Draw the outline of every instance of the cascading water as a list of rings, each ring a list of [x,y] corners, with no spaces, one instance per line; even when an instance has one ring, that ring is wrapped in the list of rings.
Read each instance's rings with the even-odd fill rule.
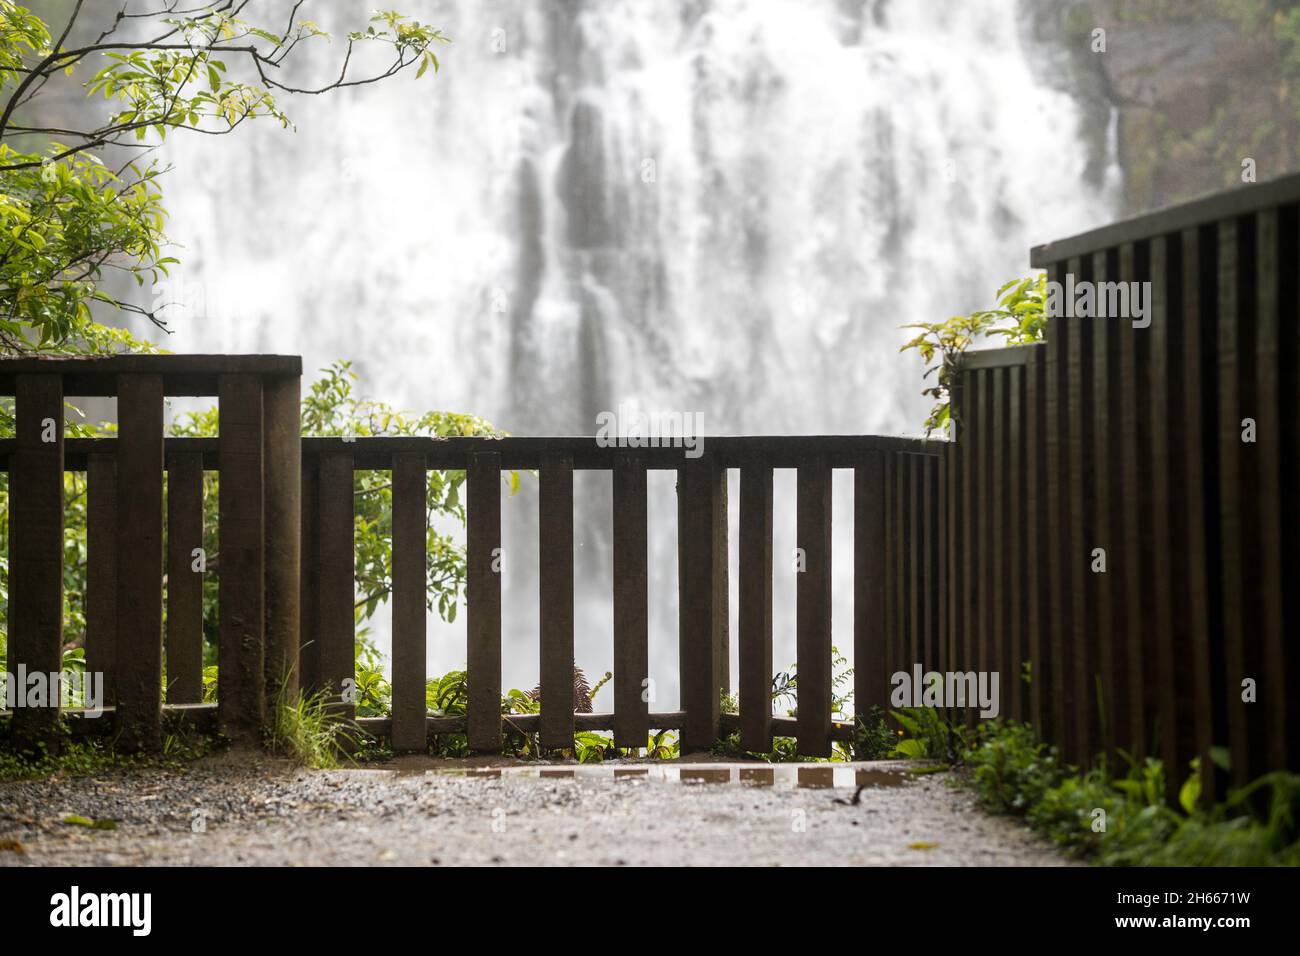
[[[926,413],[917,361],[898,352],[905,324],[984,307],[1001,281],[1027,272],[1027,246],[1104,221],[1113,210],[1113,186],[1087,183],[1079,110],[1070,98],[1035,79],[1011,0],[908,2],[738,0],[495,2],[458,0],[408,9],[451,35],[438,77],[284,101],[300,130],[294,136],[265,124],[222,138],[175,136],[165,151],[182,172],[169,182],[168,203],[183,265],[165,297],[190,305],[172,312],[176,351],[301,352],[310,371],[340,357],[354,359],[366,393],[404,407],[473,411],[517,435],[592,433],[598,411],[620,408],[702,413],[706,433],[917,433]],[[611,665],[607,474],[578,475],[577,660],[595,674]],[[529,483],[506,507],[506,686],[530,687],[536,680],[535,490]],[[652,475],[652,674],[658,686],[654,710],[676,706],[676,580],[672,476]],[[777,514],[777,662],[793,658],[793,575],[782,557],[794,546],[792,509]],[[850,645],[851,536],[836,529],[836,643]],[[463,664],[463,630],[430,620],[430,672]],[[852,492],[837,478],[835,508],[847,514]],[[777,500],[792,498],[793,480],[778,476]]]

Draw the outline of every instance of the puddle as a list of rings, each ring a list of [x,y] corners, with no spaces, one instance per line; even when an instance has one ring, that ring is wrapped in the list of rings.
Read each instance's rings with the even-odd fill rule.
[[[606,781],[682,783],[688,785],[738,785],[783,788],[826,789],[849,789],[905,786],[915,778],[907,772],[910,765],[897,763],[811,764],[679,764],[666,762],[661,764],[630,765],[598,764],[564,766],[548,765],[516,765],[492,768],[458,768],[436,769],[426,772],[487,779],[520,778],[573,780],[588,783]]]

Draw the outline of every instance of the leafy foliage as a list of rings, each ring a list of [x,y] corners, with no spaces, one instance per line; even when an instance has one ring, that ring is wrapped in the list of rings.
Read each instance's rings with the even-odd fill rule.
[[[433,47],[449,41],[441,32],[394,12],[375,12],[364,28],[347,33],[340,69],[334,79],[316,88],[295,87],[284,80],[286,65],[301,43],[330,39],[313,21],[297,18],[302,3],[294,4],[287,24],[271,30],[240,18],[248,3],[217,0],[186,5],[171,2],[147,12],[119,11],[92,43],[71,43],[70,38],[91,14],[84,0],[75,0],[69,20],[57,35],[40,15],[10,0],[0,0],[0,319],[0,352],[113,352],[147,347],[128,333],[97,324],[91,310],[96,304],[147,316],[160,329],[168,327],[162,315],[111,295],[103,281],[113,272],[131,277],[138,285],[158,281],[177,260],[167,253],[160,179],[169,169],[148,155],[176,129],[220,136],[253,118],[269,118],[287,128],[293,124],[276,100],[277,93],[317,93],[379,81],[414,66],[417,77],[439,65]],[[56,96],[67,85],[106,105],[100,116],[81,129],[44,125],[37,97]],[[388,48],[392,56],[385,68],[358,77],[352,53],[359,45]],[[108,4],[95,4],[101,18]]]
[[[992,309],[951,317],[945,321],[913,323],[902,327],[921,330],[918,335],[901,347],[900,351],[917,350],[927,366],[924,378],[934,377],[934,383],[921,391],[935,402],[925,424],[927,438],[937,432],[951,434],[950,391],[963,353],[980,339],[995,336],[1003,337],[1006,345],[1030,344],[1044,339],[1047,317],[1045,308],[1046,272],[1036,276],[1008,281],[997,291],[998,305]]]

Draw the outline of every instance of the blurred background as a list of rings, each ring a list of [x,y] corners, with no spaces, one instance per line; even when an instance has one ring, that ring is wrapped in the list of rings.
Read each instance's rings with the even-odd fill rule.
[[[173,335],[151,337],[173,351],[302,353],[308,375],[338,358],[353,360],[364,393],[403,408],[474,412],[515,435],[593,434],[600,410],[699,413],[707,434],[919,434],[927,411],[918,358],[900,352],[905,324],[988,307],[1003,281],[1028,274],[1029,246],[1240,182],[1243,159],[1252,158],[1261,181],[1296,168],[1298,111],[1289,89],[1300,72],[1300,17],[1289,3],[1252,0],[1030,2],[1013,0],[394,0],[401,10],[448,33],[438,77],[280,100],[298,129],[252,123],[225,137],[173,135],[161,153],[175,168],[164,185],[179,265],[167,283],[135,293],[144,305],[166,304]],[[577,662],[595,676],[610,666],[609,476],[577,475]],[[505,502],[505,686],[533,687],[537,666],[535,481]],[[653,709],[676,706],[676,538],[673,475],[651,475]],[[775,657],[779,668],[794,657],[793,474],[777,474]],[[851,529],[836,521],[835,644],[851,646]],[[464,627],[430,619],[430,673],[464,664]],[[313,3],[300,12],[339,34],[366,21],[368,3]],[[297,65],[307,83],[338,67],[339,45],[321,44]],[[288,3],[253,3],[244,16],[279,23]],[[850,475],[836,476],[837,513],[852,509]],[[50,112],[93,108],[93,101],[47,102]],[[56,21],[67,3],[34,3]],[[383,614],[373,636],[387,646]]]

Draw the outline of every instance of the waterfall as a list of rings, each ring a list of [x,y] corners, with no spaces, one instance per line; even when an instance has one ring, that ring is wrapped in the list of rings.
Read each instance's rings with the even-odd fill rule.
[[[301,352],[309,374],[338,357],[352,358],[366,393],[405,408],[468,410],[520,435],[594,433],[596,412],[623,405],[702,414],[707,433],[918,433],[927,410],[918,360],[899,353],[904,324],[985,308],[1002,280],[1028,273],[1028,245],[1099,224],[1114,213],[1115,183],[1088,184],[1080,111],[1069,95],[1037,80],[1013,0],[674,0],[457,0],[405,6],[452,37],[437,77],[398,79],[321,98],[284,99],[297,133],[263,123],[220,138],[174,135],[165,152],[177,168],[166,193],[182,264],[171,286],[175,351]],[[608,474],[577,475],[577,660],[596,675],[610,666]],[[531,687],[536,679],[536,489],[506,502],[505,686]],[[652,475],[652,673],[660,689],[652,710],[676,706],[675,516],[671,475]],[[777,513],[776,665],[793,659],[792,507]],[[836,527],[835,642],[851,645],[851,533]],[[430,619],[430,671],[463,663],[463,630]],[[851,486],[836,479],[836,514],[852,508]],[[777,500],[793,498],[793,476],[778,475]],[[344,15],[322,9],[323,27],[345,30]],[[323,73],[339,42],[307,64]]]

